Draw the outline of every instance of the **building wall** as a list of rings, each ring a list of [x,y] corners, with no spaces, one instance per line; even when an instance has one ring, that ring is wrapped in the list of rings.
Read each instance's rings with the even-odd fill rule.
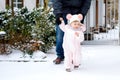
[[[95,26],[96,20],[95,22],[96,18],[96,12],[95,14],[96,10],[96,1],[94,0],[92,0],[90,8],[86,16],[85,23],[88,27],[95,27]]]
[[[32,10],[36,7],[36,0],[24,0],[24,7],[25,7],[29,8],[27,9],[31,11]]]
[[[1,11],[5,10],[5,0],[0,0],[0,11]]]
[[[99,0],[98,7],[99,7],[98,14],[98,20],[99,26],[104,26],[105,24],[105,5],[103,1],[104,0]]]
[[[90,27],[96,27],[96,0],[92,0],[90,10],[87,15],[88,19],[85,21],[90,23],[88,25],[88,23],[86,24]],[[98,26],[104,26],[105,24],[105,5],[103,1],[104,0],[99,0],[98,3]]]
[[[92,0],[90,10],[90,14],[89,12],[90,18],[90,27],[95,27],[96,20],[95,22],[96,18],[96,1],[94,0]]]

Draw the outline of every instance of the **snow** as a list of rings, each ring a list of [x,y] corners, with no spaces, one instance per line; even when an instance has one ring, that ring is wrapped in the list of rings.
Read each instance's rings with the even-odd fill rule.
[[[0,55],[0,61],[3,62],[1,61],[15,62],[20,62],[25,61],[23,62],[28,61],[26,62],[35,61],[46,61],[46,59],[44,59],[48,56],[43,52],[38,50],[34,52],[33,53],[32,58],[31,55],[25,54],[22,52],[18,50],[12,50],[12,53],[8,55]]]
[[[78,70],[74,70],[73,68],[72,72],[66,72],[64,66],[64,62],[61,63],[63,64],[57,65],[53,64],[53,61],[56,57],[55,52],[55,48],[52,49],[47,53],[46,54],[47,57],[44,59],[42,59],[47,61],[43,62],[36,62],[32,61],[26,62],[11,62],[5,60],[13,58],[18,59],[18,53],[20,57],[21,56],[19,51],[14,51],[9,57],[1,54],[0,59],[2,59],[4,60],[0,62],[0,80],[120,80],[120,46],[116,45],[82,45],[82,64]],[[14,57],[16,56],[17,58]]]
[[[118,40],[119,38],[119,27],[117,26],[113,29],[107,31],[109,32],[104,33],[94,34],[94,38],[95,42],[97,40],[116,40],[114,39]]]
[[[5,35],[7,33],[4,31],[0,31],[0,35]]]

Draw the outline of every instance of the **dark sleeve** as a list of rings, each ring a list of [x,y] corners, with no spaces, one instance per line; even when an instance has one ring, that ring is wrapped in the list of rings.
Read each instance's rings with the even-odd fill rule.
[[[63,13],[62,12],[62,0],[53,0],[53,7],[54,11],[53,12],[55,15]]]
[[[80,11],[81,15],[82,13],[84,17],[87,13],[89,9],[91,4],[91,0],[84,0],[81,7]]]

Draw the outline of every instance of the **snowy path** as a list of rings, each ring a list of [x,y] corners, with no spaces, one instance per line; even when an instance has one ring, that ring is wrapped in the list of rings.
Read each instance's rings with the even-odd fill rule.
[[[64,64],[63,63],[59,65],[54,65],[52,61],[56,58],[55,54],[47,54],[47,62],[0,62],[0,80],[120,80],[120,46],[110,45],[83,45],[82,52],[82,56],[83,56],[82,60],[82,64],[80,68],[78,70],[74,70],[71,72],[66,72],[64,68]],[[51,52],[55,53],[55,51],[53,49]]]

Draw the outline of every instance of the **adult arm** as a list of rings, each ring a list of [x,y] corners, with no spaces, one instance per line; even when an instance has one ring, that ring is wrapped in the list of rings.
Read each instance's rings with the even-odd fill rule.
[[[53,7],[54,11],[53,12],[55,15],[62,14],[62,0],[53,0]]]
[[[58,19],[60,19],[61,16],[62,18],[62,0],[53,0],[53,7],[54,11],[52,12],[55,14],[56,20],[56,22],[58,25],[62,22]]]
[[[81,6],[80,12],[84,17],[86,15],[89,9],[91,4],[91,0],[84,0]]]

